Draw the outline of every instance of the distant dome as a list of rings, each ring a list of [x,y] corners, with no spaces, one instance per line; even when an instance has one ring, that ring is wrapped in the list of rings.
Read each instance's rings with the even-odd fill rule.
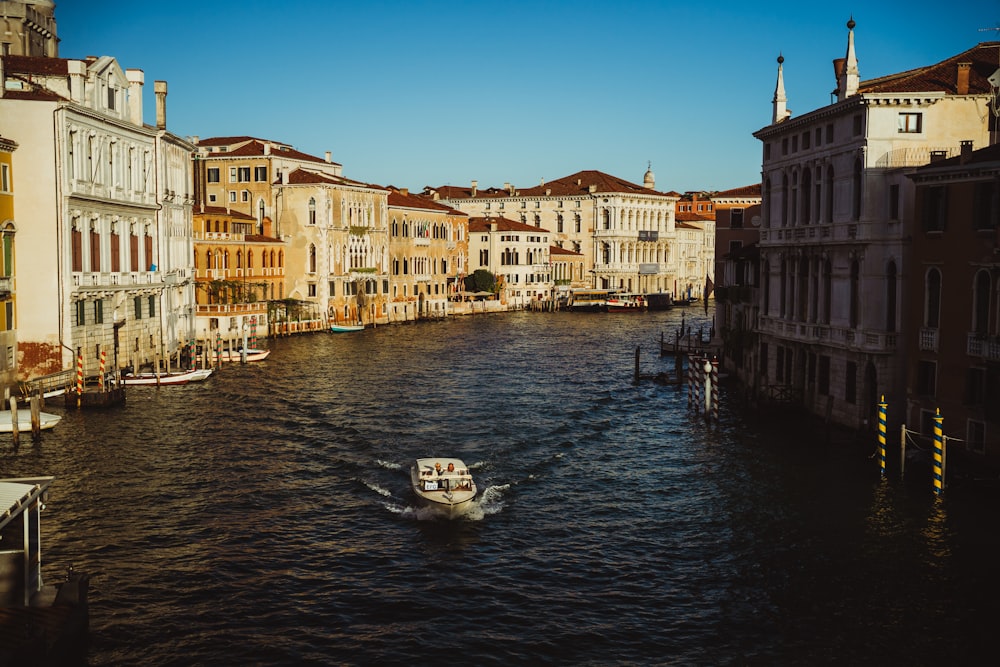
[[[647,170],[644,175],[643,182],[644,186],[648,189],[654,189],[655,185],[655,176],[651,168],[651,163],[650,162]]]

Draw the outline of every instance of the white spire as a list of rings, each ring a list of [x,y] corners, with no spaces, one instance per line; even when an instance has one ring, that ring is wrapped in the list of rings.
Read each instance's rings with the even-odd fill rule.
[[[791,115],[786,106],[787,100],[785,93],[783,78],[783,55],[779,55],[777,59],[778,66],[777,81],[773,101],[772,125],[784,120]]]
[[[852,16],[847,23],[847,27],[849,31],[847,49],[844,66],[838,82],[838,101],[841,101],[849,97],[857,94],[860,80],[858,65],[855,51],[853,30],[856,25]]]

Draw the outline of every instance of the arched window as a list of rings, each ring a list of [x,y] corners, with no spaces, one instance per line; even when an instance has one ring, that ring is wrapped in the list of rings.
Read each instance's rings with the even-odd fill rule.
[[[308,225],[316,225],[316,205],[315,198],[311,197],[308,204]]]
[[[826,324],[830,324],[831,320],[832,304],[832,262],[828,259],[823,262],[823,314],[822,323]]]
[[[253,266],[253,252],[252,250],[248,250],[247,255],[247,268],[252,270]]]
[[[986,336],[989,332],[989,326],[988,322],[989,318],[991,281],[988,270],[979,270],[975,276],[973,297],[974,301],[973,308],[973,315],[972,330],[978,336]]]
[[[855,160],[852,181],[852,218],[855,222],[861,218],[862,195],[862,163],[860,158]]]
[[[924,325],[928,328],[938,328],[940,319],[940,302],[942,279],[940,272],[937,268],[930,268],[926,275]]]
[[[825,210],[822,221],[828,223],[833,222],[834,182],[834,169],[831,164],[826,170],[825,197],[825,202],[824,206]]]
[[[897,332],[897,318],[896,313],[897,307],[898,273],[896,265],[894,261],[890,261],[886,269],[886,332]]]
[[[811,179],[812,175],[810,169],[804,169],[801,189],[802,197],[802,223],[809,224],[813,221],[812,214],[812,183]]]
[[[859,323],[860,299],[860,262],[856,259],[851,262],[850,275],[850,297],[849,326],[853,328],[857,327]]]
[[[310,244],[309,248],[308,267],[309,267],[308,272],[314,274],[316,273],[317,267],[317,258],[316,247],[314,244]]]
[[[258,218],[257,222],[262,230],[263,221],[265,214],[265,205],[262,197],[258,202]]]

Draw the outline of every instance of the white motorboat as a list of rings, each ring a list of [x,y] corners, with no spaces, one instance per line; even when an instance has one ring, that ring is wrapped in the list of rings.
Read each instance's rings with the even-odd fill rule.
[[[351,332],[362,331],[365,329],[364,325],[359,324],[355,325],[345,324],[337,324],[335,323],[330,326],[332,333],[347,333]]]
[[[122,383],[128,385],[181,385],[197,381],[203,381],[212,373],[212,369],[194,369],[185,371],[162,372],[158,374],[154,372],[148,372],[122,375]]]
[[[31,413],[31,409],[17,409],[17,422],[19,432],[28,432],[32,430]],[[39,412],[39,422],[41,430],[51,429],[62,419],[61,415],[44,412]],[[13,429],[12,411],[0,411],[0,432],[5,433],[11,433]]]
[[[271,350],[265,349],[247,348],[246,353],[246,361],[251,362],[264,361],[269,355]],[[242,349],[235,349],[233,350],[222,350],[219,359],[224,362],[242,362]]]
[[[473,507],[477,489],[473,478],[464,462],[456,458],[420,458],[415,461],[411,468],[411,480],[414,492],[418,500],[422,505],[436,509],[449,518],[459,517]]]

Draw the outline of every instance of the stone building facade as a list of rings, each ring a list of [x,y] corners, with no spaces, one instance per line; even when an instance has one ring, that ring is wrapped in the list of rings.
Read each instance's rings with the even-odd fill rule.
[[[18,284],[18,351],[21,380],[70,368],[80,355],[87,375],[97,373],[103,357],[106,368],[173,356],[192,335],[193,320],[185,294],[192,295],[191,255],[181,237],[190,237],[192,186],[186,154],[194,147],[165,131],[166,84],[157,81],[158,126],[145,125],[142,118],[143,71],[122,69],[112,57],[72,60],[38,57],[4,56],[0,108],[5,130],[18,137],[23,159],[19,158],[18,253],[21,264],[33,266],[33,279]]]
[[[679,195],[656,191],[652,170],[645,172],[643,186],[598,171],[588,170],[528,188],[517,188],[507,183],[501,188],[479,189],[476,180],[469,189],[450,186],[425,189],[424,195],[461,210],[475,217],[501,217],[543,230],[549,235],[553,245],[585,256],[589,287],[637,292],[667,292],[675,289],[681,260],[677,253],[674,207]]]
[[[912,227],[913,186],[906,173],[929,162],[932,151],[953,151],[962,138],[984,147],[990,141],[989,86],[985,79],[997,68],[999,44],[980,45],[937,64],[868,81],[860,81],[853,20],[848,23],[847,55],[834,61],[837,91],[834,103],[793,118],[788,110],[784,84],[783,59],[779,58],[771,124],[753,133],[763,146],[762,185],[760,332],[757,375],[762,392],[772,397],[781,396],[845,426],[874,428],[877,405],[882,396],[900,411],[905,403],[905,364],[902,357],[908,333],[901,328],[904,286],[913,275],[904,258]]]

